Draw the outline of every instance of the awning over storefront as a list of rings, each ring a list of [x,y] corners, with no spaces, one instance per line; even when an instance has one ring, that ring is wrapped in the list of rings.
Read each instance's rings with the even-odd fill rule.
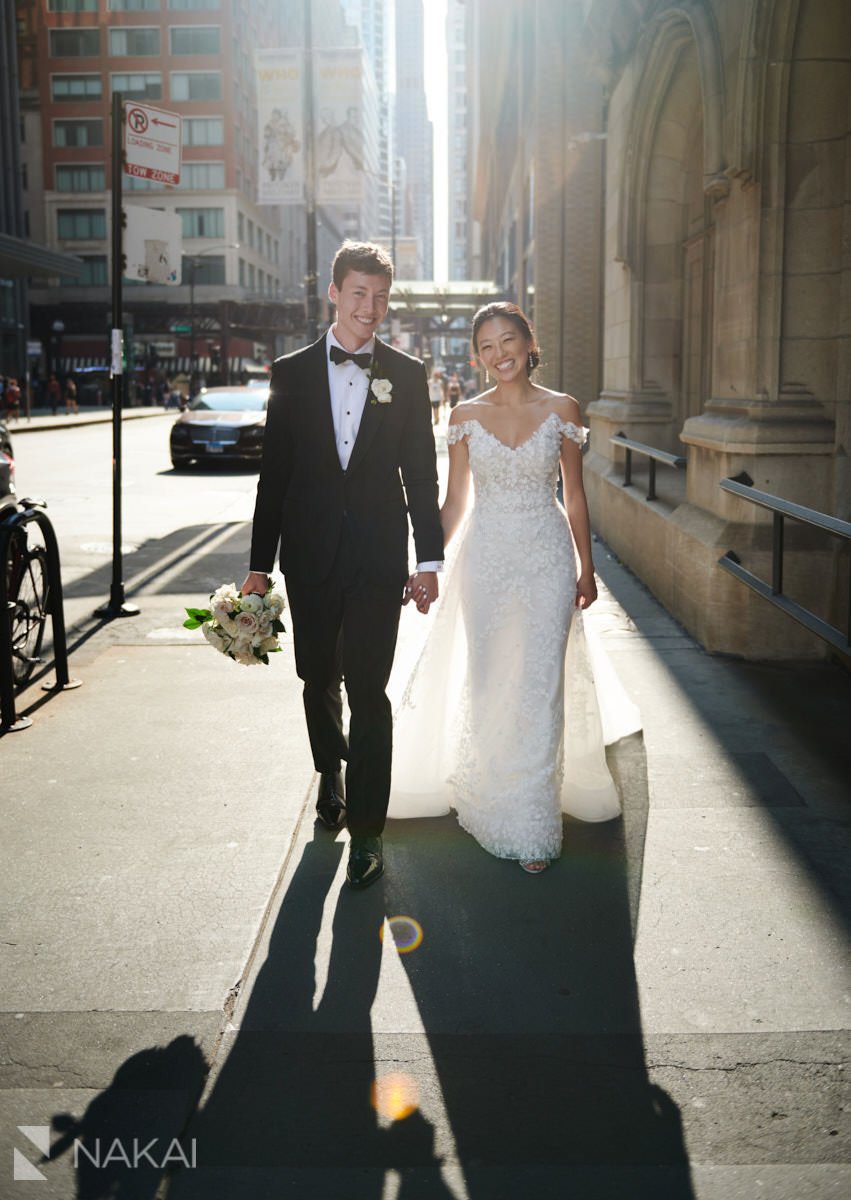
[[[78,277],[82,275],[85,264],[77,257],[52,250],[38,244],[5,234],[0,233],[0,278],[24,278],[32,276],[69,276]]]

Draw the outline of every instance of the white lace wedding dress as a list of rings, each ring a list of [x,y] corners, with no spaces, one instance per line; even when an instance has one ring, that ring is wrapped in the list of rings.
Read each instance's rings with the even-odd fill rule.
[[[605,743],[641,728],[638,716],[610,669],[605,687],[612,717],[604,739],[592,658],[580,613],[575,609],[576,557],[569,525],[555,494],[562,436],[582,444],[585,431],[551,413],[525,442],[512,449],[473,419],[448,427],[450,444],[466,437],[476,500],[456,538],[444,574],[434,622],[395,718],[391,818],[442,815],[455,808],[460,824],[494,856],[523,860],[557,858],[562,845],[562,811],[586,821],[604,821],[620,815],[619,797],[605,762]]]

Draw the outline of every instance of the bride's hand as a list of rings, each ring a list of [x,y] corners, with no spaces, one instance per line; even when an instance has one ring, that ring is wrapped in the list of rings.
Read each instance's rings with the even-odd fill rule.
[[[587,609],[597,598],[597,589],[593,570],[581,573],[577,581],[576,592],[576,607],[580,609]]]

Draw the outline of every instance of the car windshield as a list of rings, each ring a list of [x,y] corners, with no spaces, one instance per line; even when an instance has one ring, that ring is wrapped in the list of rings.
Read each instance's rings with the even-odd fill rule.
[[[199,394],[191,403],[189,407],[191,411],[213,411],[222,412],[263,411],[267,406],[269,393],[258,388],[247,391],[238,390],[225,392],[209,392]]]

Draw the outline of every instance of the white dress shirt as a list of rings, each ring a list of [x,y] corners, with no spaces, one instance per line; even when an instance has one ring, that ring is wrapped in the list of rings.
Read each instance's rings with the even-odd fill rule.
[[[326,357],[333,423],[339,461],[343,470],[347,469],[364,410],[368,392],[370,372],[361,368],[350,359],[336,365],[331,359],[330,352],[332,345],[346,350],[336,338],[333,325],[326,335]],[[373,355],[375,339],[371,338],[357,349],[356,353]]]

